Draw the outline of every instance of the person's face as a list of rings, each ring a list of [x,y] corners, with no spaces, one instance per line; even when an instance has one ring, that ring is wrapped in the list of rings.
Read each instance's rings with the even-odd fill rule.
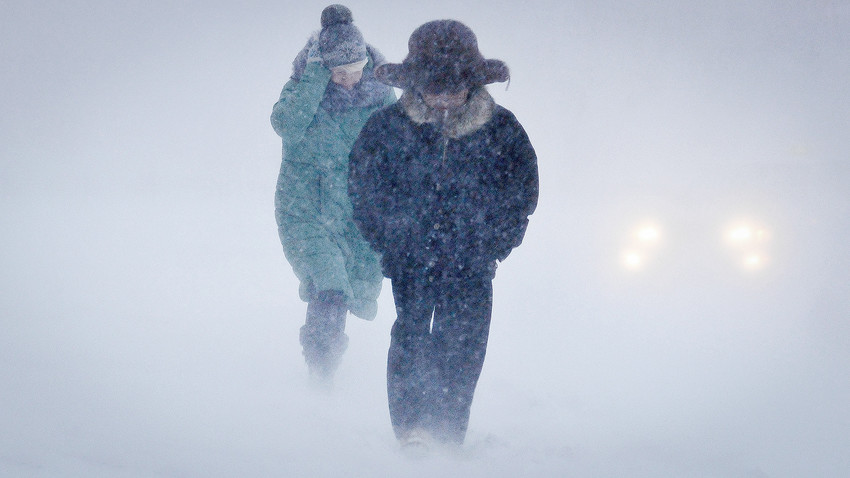
[[[331,69],[331,81],[350,91],[362,78],[364,65],[357,63],[354,64],[342,65]]]
[[[469,91],[467,88],[460,91],[452,93],[448,92],[432,93],[423,92],[422,95],[425,104],[430,108],[442,111],[450,110],[461,106],[466,103]]]

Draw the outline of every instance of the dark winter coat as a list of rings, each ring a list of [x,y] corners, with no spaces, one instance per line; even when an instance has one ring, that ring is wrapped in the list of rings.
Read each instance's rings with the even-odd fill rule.
[[[530,215],[537,205],[538,179],[535,153],[523,128],[511,112],[495,103],[484,87],[471,90],[467,104],[444,117],[427,107],[417,94],[407,91],[398,102],[373,114],[362,130],[350,154],[349,193],[354,209],[354,218],[364,236],[374,249],[383,253],[383,274],[392,279],[411,274],[458,278],[494,273],[496,260],[502,260],[522,241]]]

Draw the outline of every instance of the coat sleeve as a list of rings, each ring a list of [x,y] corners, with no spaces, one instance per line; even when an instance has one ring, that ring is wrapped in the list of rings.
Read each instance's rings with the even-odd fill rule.
[[[349,157],[348,193],[353,207],[353,218],[361,233],[374,249],[381,253],[385,252],[385,246],[383,238],[383,216],[386,212],[383,206],[386,201],[383,197],[381,184],[383,172],[381,167],[382,159],[386,154],[386,150],[382,143],[379,122],[373,114],[364,126],[355,142]]]
[[[353,209],[353,218],[361,233],[373,249],[383,255],[384,262],[392,262],[401,255],[407,255],[425,237],[420,220],[420,198],[411,197],[399,175],[404,174],[404,169],[397,168],[399,139],[395,122],[398,117],[394,105],[374,113],[365,125],[355,143],[349,158],[349,175],[348,190]]]
[[[275,104],[270,118],[272,126],[277,134],[283,139],[283,144],[285,148],[291,147],[303,139],[307,129],[313,121],[332,73],[326,68],[317,62],[308,63],[299,81],[292,79],[286,83],[281,93],[279,101]]]
[[[506,166],[502,173],[502,182],[504,189],[501,195],[500,208],[504,213],[495,225],[493,249],[498,260],[503,260],[510,254],[511,250],[521,244],[528,224],[529,217],[537,207],[539,183],[536,154],[525,131],[518,121],[511,114],[506,138],[508,155]]]

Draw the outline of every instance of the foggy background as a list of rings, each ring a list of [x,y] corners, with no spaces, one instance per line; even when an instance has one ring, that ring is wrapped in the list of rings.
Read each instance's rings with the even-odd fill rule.
[[[267,120],[295,58],[329,2],[253,1],[4,1],[0,11],[0,477],[211,477],[356,476],[833,477],[850,475],[850,249],[846,243],[850,227],[850,3],[842,0],[681,2],[349,1],[357,27],[392,63],[403,60],[412,29],[431,19],[457,18],[475,30],[484,56],[504,60],[512,69],[511,85],[493,84],[488,90],[523,123],[539,156],[541,195],[524,242],[498,269],[489,352],[473,406],[468,440],[461,454],[411,461],[399,455],[386,408],[385,361],[394,311],[387,281],[373,323],[349,317],[350,344],[331,396],[310,392],[297,338],[306,307],[278,242],[272,200],[280,161],[280,142]],[[742,252],[724,243],[724,227],[746,219],[766,229],[764,268],[742,269]],[[661,233],[643,268],[624,269],[622,255],[646,220]]]

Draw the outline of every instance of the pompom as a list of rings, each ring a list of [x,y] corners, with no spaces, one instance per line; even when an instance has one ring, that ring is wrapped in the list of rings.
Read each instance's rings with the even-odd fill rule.
[[[353,17],[350,9],[340,4],[335,4],[327,7],[322,11],[321,18],[321,24],[322,28],[326,28],[332,25],[339,24],[349,24],[353,23]]]

